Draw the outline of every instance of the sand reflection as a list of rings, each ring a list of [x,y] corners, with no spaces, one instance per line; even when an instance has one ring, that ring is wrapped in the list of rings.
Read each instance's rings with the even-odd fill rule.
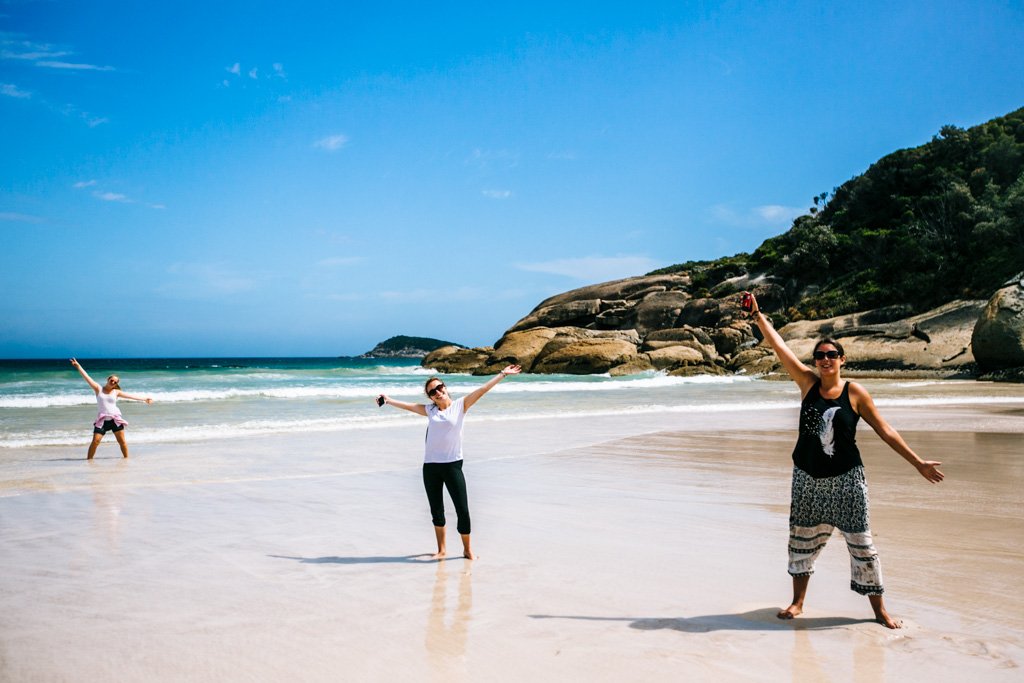
[[[471,563],[458,563],[457,569],[449,568],[455,563],[438,561],[430,609],[426,626],[425,644],[433,680],[468,680],[465,658],[468,630],[472,608]],[[453,606],[449,598],[449,574],[458,574],[457,591]]]
[[[831,650],[823,656],[814,646],[811,634],[807,629],[795,629],[791,656],[792,678],[793,683],[804,683],[808,681],[824,681],[834,679],[836,671],[852,671],[852,680],[859,682],[879,681],[886,680],[884,649],[879,647],[877,637],[867,634],[855,633],[853,638],[854,644],[850,663],[845,663],[841,661],[849,651],[845,649],[836,651]],[[836,657],[838,651],[842,656]]]
[[[107,549],[116,551],[120,548],[121,534],[121,518],[124,490],[119,481],[123,473],[127,471],[128,461],[121,458],[114,467],[112,472],[108,467],[101,470],[94,469],[90,473],[89,489],[92,500],[93,525],[97,540],[105,537]]]

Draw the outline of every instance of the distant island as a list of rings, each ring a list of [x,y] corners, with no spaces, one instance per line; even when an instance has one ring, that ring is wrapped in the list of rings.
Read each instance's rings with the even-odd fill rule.
[[[443,347],[429,354],[421,364],[441,372],[495,373],[510,362],[520,364],[526,372],[627,375],[658,370],[679,376],[738,373],[762,375],[780,371],[777,358],[739,307],[739,293],[750,289],[793,350],[806,359],[818,338],[828,336],[849,342],[848,374],[902,373],[915,376],[1024,380],[1024,152],[1024,108],[967,129],[944,125],[929,143],[891,153],[830,192],[818,193],[809,212],[796,218],[787,232],[764,241],[755,251],[707,261],[687,261],[640,276],[587,286],[546,298],[490,347]]]
[[[378,344],[371,350],[359,356],[361,358],[402,358],[421,359],[436,349],[449,346],[459,348],[465,348],[452,342],[429,338],[400,335],[390,338]]]

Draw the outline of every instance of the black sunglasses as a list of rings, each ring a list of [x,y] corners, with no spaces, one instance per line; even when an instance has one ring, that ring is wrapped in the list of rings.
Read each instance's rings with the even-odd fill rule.
[[[441,390],[445,389],[445,385],[443,383],[439,383],[431,389],[427,391],[427,396],[431,397],[435,396]]]
[[[834,360],[840,358],[840,353],[835,350],[830,350],[828,351],[817,351],[813,352],[813,356],[814,360],[818,361],[826,359]]]

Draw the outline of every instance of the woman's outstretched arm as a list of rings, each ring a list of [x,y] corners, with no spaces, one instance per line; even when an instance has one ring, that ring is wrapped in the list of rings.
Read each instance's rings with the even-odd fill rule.
[[[756,299],[751,293],[752,305],[752,314],[753,320],[773,349],[789,375],[800,387],[801,395],[805,395],[818,379],[813,370],[800,361],[760,310]]]
[[[153,399],[149,397],[142,397],[128,394],[124,392],[119,390],[118,393],[118,397],[122,399],[130,400],[134,401],[143,402],[147,404],[153,404]]]
[[[378,400],[383,399],[384,404],[391,405],[417,414],[423,416],[427,416],[426,406],[422,404],[402,402],[392,399],[383,393],[377,396]]]
[[[76,358],[71,358],[70,361],[73,366],[77,369],[80,374],[90,386],[93,390],[93,391],[98,393],[101,389],[100,385],[91,378],[85,370],[79,363]]]
[[[941,462],[923,460],[909,447],[898,432],[879,414],[871,396],[864,387],[851,381],[849,391],[852,407],[872,428],[885,443],[917,469],[920,474],[930,482],[937,483],[944,479],[944,475],[938,468]]]
[[[520,365],[510,365],[505,368],[497,375],[483,385],[467,395],[464,401],[464,410],[467,411],[486,393],[500,382],[505,376],[518,374],[522,371]]]

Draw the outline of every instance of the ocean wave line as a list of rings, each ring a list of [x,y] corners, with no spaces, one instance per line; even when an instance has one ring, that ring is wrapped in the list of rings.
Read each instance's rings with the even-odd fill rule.
[[[186,441],[204,441],[301,432],[341,432],[355,430],[403,427],[420,424],[421,417],[402,413],[377,414],[362,417],[349,415],[337,417],[274,421],[253,421],[167,428],[132,430],[131,443],[172,443]],[[567,419],[660,414],[695,414],[748,413],[775,410],[795,410],[800,404],[795,400],[757,401],[706,404],[646,405],[632,405],[615,408],[599,409],[536,411],[517,414],[477,414],[475,422],[511,422],[550,419]],[[32,447],[82,445],[88,441],[88,434],[78,430],[41,433],[12,433],[0,438],[0,449]],[[1024,404],[1024,397],[942,397],[938,398],[914,398],[880,399],[875,403],[889,407],[912,407],[958,405]]]
[[[386,393],[398,396],[422,396],[422,388],[418,382],[401,384],[385,383],[363,386],[269,387],[206,389],[174,391],[154,391],[134,390],[133,393],[152,396],[155,402],[172,403],[227,400],[243,398],[297,399],[330,399],[371,398],[379,393]],[[543,393],[619,391],[637,389],[649,389],[695,385],[749,383],[755,378],[739,376],[716,376],[672,377],[665,375],[655,375],[647,377],[620,380],[604,378],[592,381],[550,381],[546,380],[507,382],[498,389],[501,393]],[[77,392],[62,394],[0,395],[0,408],[33,408],[66,407],[93,404],[95,399],[90,395]],[[456,393],[468,393],[479,387],[479,384],[450,383],[450,389]]]

